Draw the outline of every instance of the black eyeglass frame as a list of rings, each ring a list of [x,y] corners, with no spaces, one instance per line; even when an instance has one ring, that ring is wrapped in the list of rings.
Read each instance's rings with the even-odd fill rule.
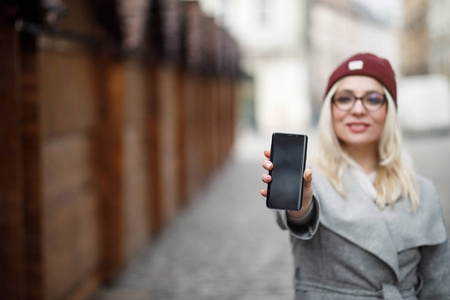
[[[361,102],[364,108],[368,111],[377,111],[382,108],[387,101],[386,95],[383,93],[377,92],[373,91],[375,92],[370,92],[366,94],[361,97],[357,97],[353,94],[349,92],[336,92],[332,97],[332,102],[339,110],[344,111],[350,111],[354,106],[357,100],[361,100]],[[369,109],[366,105],[363,99],[372,94],[375,94],[382,95],[383,99],[383,100],[379,106],[375,109]],[[347,109],[343,109],[336,103],[335,98],[337,93],[346,93],[346,95],[350,96],[353,102],[349,108]]]

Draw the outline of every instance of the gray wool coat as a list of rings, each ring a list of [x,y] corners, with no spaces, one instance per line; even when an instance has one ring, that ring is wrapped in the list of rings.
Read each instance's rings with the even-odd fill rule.
[[[411,213],[409,200],[399,199],[392,208],[388,206],[380,210],[372,200],[355,182],[354,174],[348,171],[344,175],[343,181],[347,194],[345,199],[338,194],[323,175],[314,169],[313,187],[314,191],[314,209],[311,221],[304,225],[294,225],[287,220],[286,211],[276,211],[277,221],[281,228],[289,230],[295,265],[295,299],[347,300],[362,299],[366,300],[385,299],[393,300],[406,299],[450,299],[450,247],[440,201],[435,188],[430,181],[422,177],[418,177],[420,188],[420,204],[415,213]]]

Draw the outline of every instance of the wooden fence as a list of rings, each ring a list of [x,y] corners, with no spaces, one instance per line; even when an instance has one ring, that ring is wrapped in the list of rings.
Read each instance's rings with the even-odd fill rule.
[[[233,144],[235,123],[239,54],[237,44],[225,30],[203,15],[197,1],[183,2],[178,0],[128,1],[97,0],[37,1],[4,1],[0,6],[0,135],[2,142],[0,149],[0,299],[85,299],[105,280],[113,276],[174,217],[226,158]]]

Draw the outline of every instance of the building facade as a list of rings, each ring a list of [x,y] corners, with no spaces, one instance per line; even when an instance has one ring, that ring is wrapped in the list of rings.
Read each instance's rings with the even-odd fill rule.
[[[396,13],[394,8],[386,7],[385,14],[392,14],[388,21],[379,11],[373,10],[362,1],[330,0],[311,1],[311,12],[309,33],[310,49],[310,72],[314,117],[317,119],[329,75],[339,63],[355,53],[362,52],[370,52],[388,59],[392,63],[394,70],[399,71],[398,31],[396,24],[391,22]]]
[[[400,124],[405,131],[414,132],[448,132],[450,128],[450,23],[447,12],[450,8],[450,0],[429,1],[425,0],[412,0],[404,2],[404,20],[402,34],[402,70],[405,77],[399,84],[399,106],[404,102],[409,104],[399,111]],[[425,103],[423,98],[428,99]]]
[[[229,30],[237,40],[240,46],[242,70],[254,78],[254,111],[257,127],[262,133],[277,131],[299,132],[309,127],[311,120],[310,94],[308,72],[307,29],[308,21],[309,1],[275,0],[250,0],[246,1],[234,0],[200,0],[203,10],[208,14],[214,16],[217,22]]]
[[[402,34],[402,52],[401,65],[402,73],[407,76],[422,74],[428,74],[428,68],[427,56],[428,46],[428,33],[427,10],[427,0],[413,0],[411,1],[404,1],[404,20]]]
[[[450,19],[448,16],[448,12],[450,9],[450,0],[436,0],[434,1],[428,1],[427,17],[428,27],[428,50],[427,54],[428,70],[431,73],[443,74],[450,78]]]

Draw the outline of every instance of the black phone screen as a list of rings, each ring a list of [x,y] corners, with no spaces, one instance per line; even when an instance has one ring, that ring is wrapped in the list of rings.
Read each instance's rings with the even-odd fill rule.
[[[267,199],[266,204],[269,208],[289,210],[300,210],[302,206],[303,184],[303,175],[306,163],[306,155],[308,138],[306,135],[281,133],[273,133],[272,137],[271,152],[271,160],[273,164],[273,168],[268,174],[272,176],[272,180],[268,185]]]

